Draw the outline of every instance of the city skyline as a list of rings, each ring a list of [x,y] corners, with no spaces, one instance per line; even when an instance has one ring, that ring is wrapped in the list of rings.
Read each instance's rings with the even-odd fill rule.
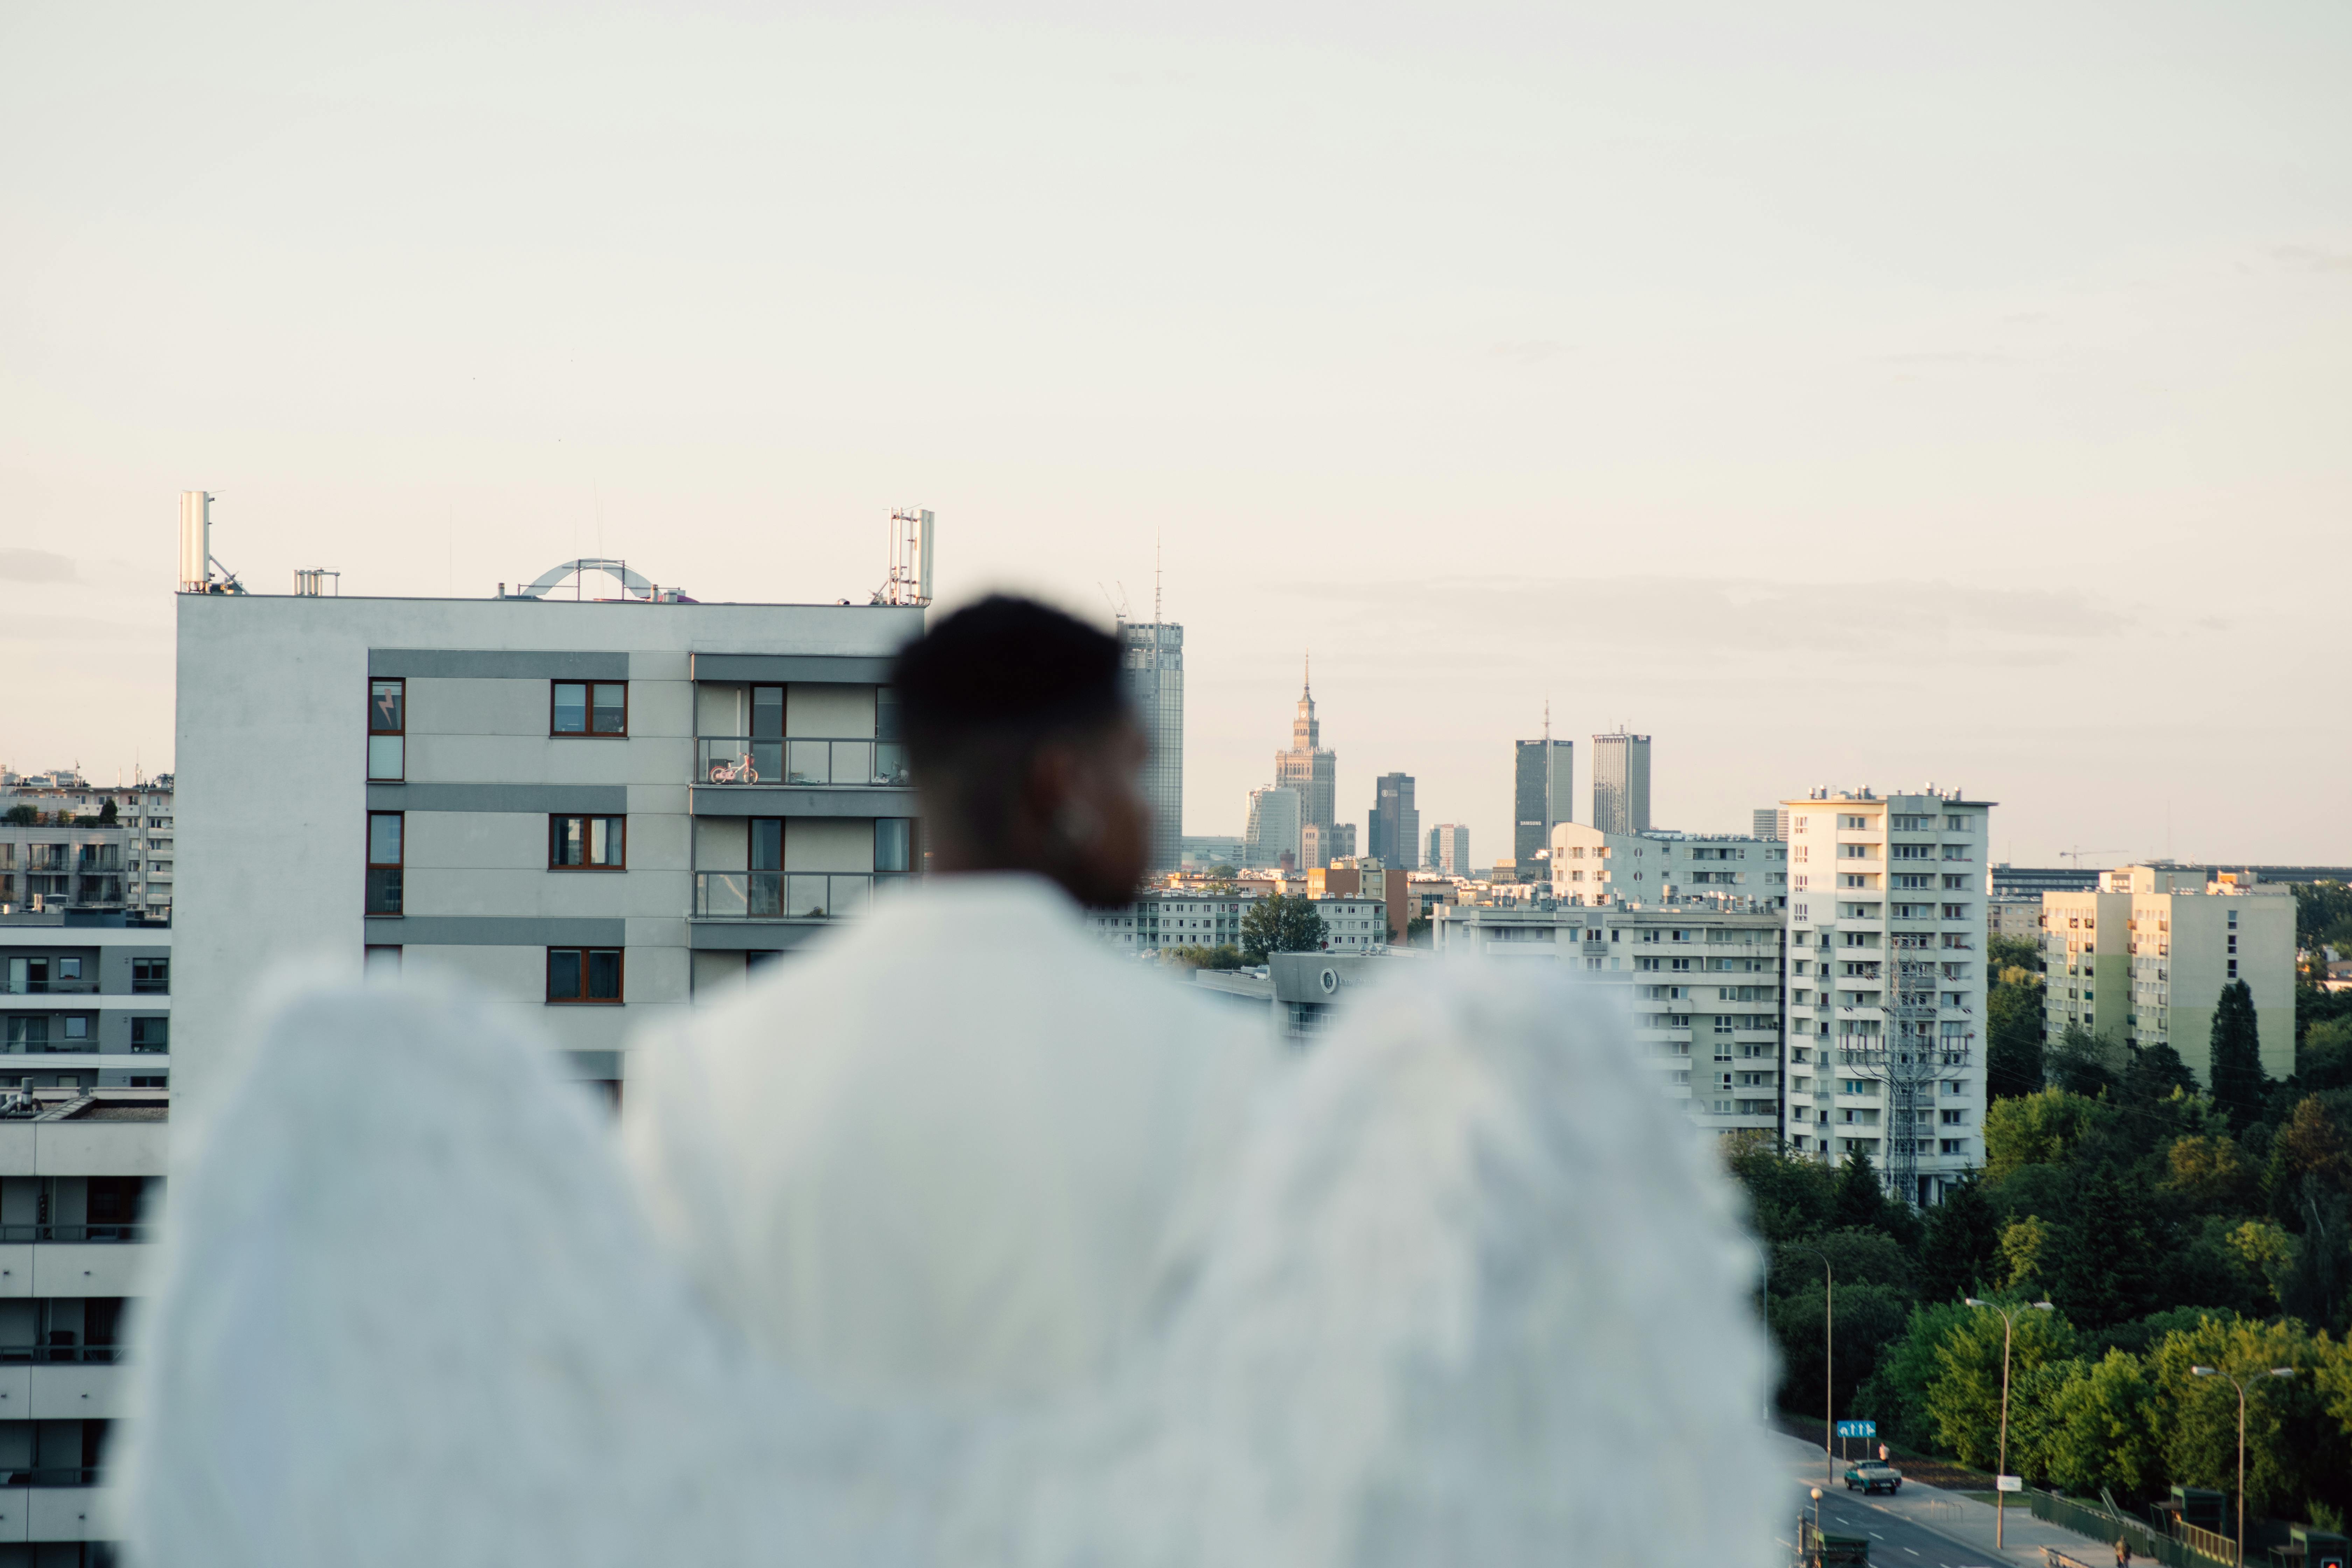
[[[1195,9],[1150,21],[1013,5],[907,31],[887,16],[463,16],[394,37],[352,15],[245,27],[163,8],[121,16],[53,9],[11,16],[0,132],[47,153],[0,168],[16,243],[0,261],[16,311],[0,361],[0,658],[42,675],[14,689],[0,758],[21,769],[170,770],[173,497],[215,490],[219,557],[261,592],[323,565],[351,595],[478,595],[577,557],[613,556],[707,597],[862,604],[885,571],[884,519],[901,501],[937,510],[940,607],[1011,586],[1110,621],[1105,592],[1143,591],[1163,537],[1169,616],[1187,625],[1187,830],[1234,832],[1308,643],[1354,784],[1394,770],[1490,850],[1512,842],[1508,742],[1552,692],[1559,735],[1637,726],[1670,749],[1655,820],[1728,831],[1762,800],[1824,784],[1951,783],[2002,799],[2001,858],[2352,860],[2352,826],[2334,805],[2344,745],[2287,671],[2328,667],[2352,460],[2335,433],[2352,383],[2352,241],[2336,198],[2352,159],[2337,85],[2352,64],[2352,17],[2291,3],[2253,12],[2149,12],[2132,28],[2016,19],[1679,5],[1609,18],[1487,7],[1431,37],[1415,22],[1293,8]],[[1858,656],[1838,614],[1883,603],[1901,660]],[[1795,705],[1807,674],[1837,694],[1831,722]],[[2100,689],[2089,713],[2028,693]]]

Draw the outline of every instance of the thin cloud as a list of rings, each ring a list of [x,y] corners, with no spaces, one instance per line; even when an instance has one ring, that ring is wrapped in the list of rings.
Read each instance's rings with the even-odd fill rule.
[[[0,580],[34,584],[70,583],[76,580],[75,563],[70,558],[43,551],[18,548],[0,550]]]
[[[2352,253],[2298,246],[2279,247],[2273,253],[2275,258],[2284,264],[2307,270],[2328,272],[2352,272]]]

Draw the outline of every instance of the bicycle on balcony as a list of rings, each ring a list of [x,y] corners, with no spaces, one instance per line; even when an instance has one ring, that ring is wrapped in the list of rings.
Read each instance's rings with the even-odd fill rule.
[[[747,752],[740,755],[737,762],[730,763],[721,761],[714,761],[709,766],[709,781],[714,784],[728,784],[731,783],[756,784],[761,776],[753,763],[752,757]]]

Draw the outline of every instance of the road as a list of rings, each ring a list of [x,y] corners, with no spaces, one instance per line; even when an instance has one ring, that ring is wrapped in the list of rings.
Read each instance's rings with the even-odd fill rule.
[[[2007,1511],[2003,1551],[1994,1550],[1994,1510],[1970,1498],[1907,1480],[1899,1494],[1869,1496],[1847,1489],[1841,1479],[1823,1488],[1820,1519],[1826,1532],[1868,1538],[1874,1568],[2042,1568],[2042,1544],[2053,1545],[2083,1563],[2110,1563],[2111,1549],[2036,1519],[2020,1506]],[[1795,1522],[1800,1510],[1811,1514],[1810,1489],[1823,1484],[1824,1462],[1821,1447],[1775,1434],[1773,1441],[1788,1465],[1790,1503],[1779,1538],[1793,1558]]]

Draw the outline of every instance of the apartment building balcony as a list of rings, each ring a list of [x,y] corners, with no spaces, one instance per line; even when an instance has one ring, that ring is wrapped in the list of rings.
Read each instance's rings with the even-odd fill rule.
[[[876,897],[885,897],[914,879],[910,872],[851,873],[761,871],[699,871],[695,874],[695,920],[732,921],[829,921],[853,917],[868,909]]]
[[[117,1363],[120,1347],[44,1344],[37,1346],[0,1346],[0,1419],[65,1420],[114,1420],[128,1415],[131,1369]],[[71,1340],[71,1333],[53,1337]]]
[[[694,784],[712,786],[829,788],[912,788],[905,744],[866,739],[809,737],[758,738],[744,736],[705,736],[698,739]]]

